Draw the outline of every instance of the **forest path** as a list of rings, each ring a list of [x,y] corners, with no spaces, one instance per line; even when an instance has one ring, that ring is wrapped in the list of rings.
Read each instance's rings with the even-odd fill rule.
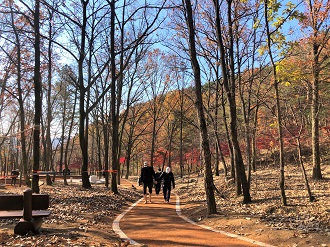
[[[223,246],[230,247],[244,247],[257,246],[272,247],[270,245],[232,234],[212,229],[205,226],[198,225],[181,215],[180,208],[180,202],[179,197],[172,193],[172,202],[168,203],[164,203],[163,194],[157,196],[154,192],[152,195],[152,203],[145,204],[143,198],[140,199],[114,220],[113,225],[113,229],[123,240],[130,241],[130,244],[143,246],[154,247],[158,246],[171,247],[187,246],[194,247],[200,246],[207,247],[219,247]],[[132,183],[122,178],[120,186],[132,187]],[[142,191],[142,186],[136,188]]]

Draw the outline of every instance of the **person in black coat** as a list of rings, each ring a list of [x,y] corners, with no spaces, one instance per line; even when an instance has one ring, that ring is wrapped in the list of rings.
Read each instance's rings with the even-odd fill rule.
[[[164,199],[166,203],[169,203],[171,192],[172,185],[174,190],[175,186],[174,176],[172,172],[170,167],[166,167],[165,173],[164,171],[158,179],[157,180],[159,184],[162,178],[163,180],[163,191]]]
[[[11,185],[15,184],[13,185],[16,186],[16,182],[17,178],[19,175],[19,171],[17,168],[15,171],[14,169],[11,173]]]
[[[155,189],[156,195],[160,195],[159,194],[161,187],[161,183],[159,182],[158,181],[155,185]],[[157,169],[159,170],[155,173],[156,181],[158,180],[162,173],[160,168]]]
[[[141,172],[139,181],[139,185],[141,185],[142,182],[143,184],[143,190],[145,203],[147,203],[147,189],[148,187],[149,197],[149,201],[151,204],[151,198],[153,183],[156,178],[155,176],[155,172],[153,168],[154,167],[149,166],[147,162],[144,162],[144,166],[141,170]]]

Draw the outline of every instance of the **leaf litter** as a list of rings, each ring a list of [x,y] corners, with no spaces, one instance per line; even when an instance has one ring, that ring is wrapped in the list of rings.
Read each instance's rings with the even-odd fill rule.
[[[316,180],[308,179],[312,193],[316,200],[315,202],[309,202],[308,196],[299,167],[288,165],[286,168],[286,185],[285,189],[287,198],[288,206],[283,206],[281,200],[279,186],[279,175],[277,170],[273,167],[267,166],[252,174],[252,178],[250,192],[252,199],[252,203],[248,204],[242,204],[243,197],[235,195],[235,185],[232,179],[225,179],[224,176],[214,177],[214,183],[220,194],[215,192],[217,207],[217,214],[208,216],[205,198],[203,176],[198,176],[184,177],[178,184],[176,191],[179,195],[182,202],[182,213],[199,224],[206,225],[218,230],[226,231],[232,233],[276,246],[291,247],[295,246],[304,247],[319,246],[330,247],[330,167],[325,164],[322,171],[324,179],[320,180]]]

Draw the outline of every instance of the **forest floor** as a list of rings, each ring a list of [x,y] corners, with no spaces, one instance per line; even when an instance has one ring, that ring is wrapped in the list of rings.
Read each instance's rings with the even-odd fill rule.
[[[330,166],[328,165],[323,168],[323,180],[317,181],[310,179],[309,184],[313,195],[317,200],[314,202],[309,202],[308,195],[302,175],[300,167],[287,166],[285,174],[286,177],[285,188],[288,206],[283,206],[279,189],[279,171],[276,171],[274,167],[263,167],[256,172],[252,174],[252,178],[250,194],[253,202],[249,204],[242,204],[243,197],[237,197],[235,194],[234,184],[230,181],[225,181],[223,177],[215,177],[214,182],[220,193],[216,194],[217,207],[218,213],[207,217],[204,190],[203,177],[197,177],[187,178],[177,186],[176,191],[180,196],[180,200],[185,202],[185,206],[182,209],[183,214],[200,224],[262,242],[281,247],[310,247],[315,246],[330,247]],[[307,170],[309,175],[312,173]]]
[[[278,173],[274,167],[264,167],[252,175],[251,192],[252,204],[242,204],[242,197],[235,196],[233,182],[225,181],[222,176],[214,178],[214,183],[220,193],[216,195],[218,213],[207,217],[206,212],[203,177],[194,175],[176,179],[176,187],[173,192],[179,195],[182,203],[182,213],[199,224],[210,226],[216,229],[236,234],[279,247],[330,246],[330,166],[324,166],[323,173],[324,179],[320,181],[309,181],[312,192],[317,202],[309,202],[299,167],[286,166],[286,193],[289,206],[282,206],[278,184]],[[17,236],[12,233],[16,220],[0,220],[0,246],[93,246],[125,246],[112,229],[112,223],[116,216],[141,197],[142,187],[132,188],[126,188],[119,186],[120,195],[115,195],[102,185],[93,185],[91,190],[82,189],[80,184],[63,185],[63,181],[56,181],[53,186],[41,185],[40,189],[41,193],[48,193],[51,197],[51,207],[52,215],[43,222],[40,235],[32,236]],[[23,187],[1,186],[0,193],[21,193],[25,188]],[[135,183],[137,178],[131,178]]]

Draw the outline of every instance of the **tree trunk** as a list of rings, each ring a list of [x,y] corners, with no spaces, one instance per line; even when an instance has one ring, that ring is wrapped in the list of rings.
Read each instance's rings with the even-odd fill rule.
[[[252,141],[251,139],[252,145],[252,168],[254,173],[256,170],[256,155],[257,157],[256,150],[257,150],[256,135],[257,129],[258,117],[259,103],[257,102],[254,116],[252,132]]]
[[[103,157],[104,167],[105,185],[107,187],[109,187],[109,175],[111,175],[111,173],[109,173],[109,158],[110,144],[110,140],[109,135],[110,137],[109,122],[107,116],[105,120],[103,123],[103,135],[104,145],[103,143],[104,151],[104,159]]]
[[[284,151],[283,137],[282,130],[282,116],[280,104],[280,99],[278,85],[279,83],[277,78],[276,67],[275,63],[273,59],[273,55],[271,49],[271,37],[269,28],[268,15],[268,1],[266,0],[265,3],[265,17],[267,36],[267,41],[268,51],[270,58],[273,70],[274,84],[275,95],[276,101],[277,114],[278,134],[278,138],[280,153],[279,151],[280,158],[279,156],[280,162],[280,180],[279,184],[281,193],[282,203],[285,207],[287,205],[287,201],[285,191],[285,176],[284,171],[285,173]]]
[[[79,56],[78,67],[78,81],[80,93],[79,104],[79,114],[80,112],[79,121],[79,136],[80,146],[82,154],[82,166],[81,170],[82,182],[82,188],[92,188],[89,180],[88,169],[88,136],[86,133],[85,128],[88,128],[87,121],[87,114],[85,109],[85,105],[86,89],[84,85],[83,66],[85,55],[86,31],[87,16],[86,10],[89,0],[84,1],[82,0],[83,10],[83,17],[81,31],[81,48]]]
[[[66,96],[66,91],[65,89],[64,104],[63,103],[64,108],[62,110],[62,117],[61,134],[61,138],[60,151],[59,168],[59,172],[62,172],[63,170],[64,151],[65,137],[65,127],[66,109],[67,109],[66,106],[67,97]],[[64,178],[64,185],[68,185],[66,177],[66,172],[63,174]]]
[[[35,49],[35,58],[34,75],[35,99],[35,115],[34,119],[33,140],[33,170],[32,185],[32,189],[33,193],[39,193],[39,175],[36,173],[39,171],[40,153],[40,129],[42,109],[41,89],[41,85],[40,64],[40,33],[39,24],[40,4],[39,0],[35,1],[34,23],[35,45],[34,43]]]
[[[309,184],[304,165],[301,152],[301,146],[300,139],[298,136],[297,141],[297,145],[299,161],[302,171],[302,173],[306,189],[308,194],[309,200],[310,202],[314,202],[316,200],[314,196],[312,195]]]
[[[180,151],[179,149],[180,155],[180,177],[183,178],[183,167],[184,169],[183,160],[183,114],[184,96],[184,87],[182,87],[182,89],[180,91],[180,141]]]
[[[233,33],[232,35],[233,22],[231,19],[231,7],[232,1],[230,0],[227,1],[228,6],[227,11],[229,29],[229,51],[225,53],[225,46],[223,41],[222,32],[221,22],[219,14],[220,14],[220,9],[217,0],[213,1],[215,7],[216,23],[216,31],[217,37],[218,47],[220,51],[221,61],[221,66],[223,77],[223,83],[229,104],[230,122],[230,134],[233,151],[233,156],[236,167],[236,184],[237,194],[240,194],[240,190],[242,186],[243,192],[243,203],[247,203],[251,202],[251,198],[249,190],[249,186],[247,180],[243,159],[238,140],[237,131],[237,120],[235,92],[235,78],[234,63],[233,40]],[[226,64],[227,57],[229,54],[229,65]],[[228,66],[231,69],[228,72]]]
[[[22,159],[21,176],[23,175],[24,176],[25,184],[30,187],[31,183],[30,179],[28,175],[27,167],[29,162],[28,161],[27,148],[26,143],[26,139],[25,120],[25,114],[24,105],[23,92],[21,82],[21,73],[22,75],[21,66],[21,46],[19,36],[16,28],[14,23],[15,21],[13,13],[12,4],[13,3],[10,3],[11,13],[11,22],[13,29],[15,37],[17,50],[17,84],[18,96],[18,100],[20,115],[20,135],[21,145]]]
[[[66,146],[64,154],[64,163],[66,171],[70,170],[69,169],[68,165],[69,161],[68,157],[69,153],[69,151],[70,137],[72,132],[74,119],[75,114],[76,110],[76,104],[78,99],[77,95],[77,91],[76,90],[74,99],[73,108],[71,114],[71,121],[69,126],[68,137],[67,141],[66,142]],[[64,184],[67,185],[68,185],[67,181],[67,177],[65,172],[64,179]],[[64,117],[63,120],[64,122]]]
[[[203,154],[204,161],[205,165],[204,178],[204,183],[206,196],[207,206],[207,211],[208,215],[217,213],[215,198],[214,193],[214,187],[212,170],[211,165],[211,154],[209,144],[207,129],[206,120],[205,121],[203,102],[201,88],[201,82],[200,67],[197,58],[195,43],[195,31],[193,17],[193,13],[191,4],[190,0],[183,0],[183,4],[186,12],[185,15],[186,20],[186,24],[188,28],[189,38],[189,53],[193,70],[195,82],[195,87],[196,100],[195,105],[197,110],[200,130],[201,138],[201,143]]]
[[[320,159],[319,136],[319,109],[320,105],[319,104],[319,71],[320,71],[318,59],[319,46],[315,43],[313,46],[313,68],[312,95],[311,113],[312,131],[312,155],[313,167],[313,171],[312,175],[313,179],[322,179],[322,176],[320,163]]]
[[[53,17],[52,13],[49,13],[50,15],[49,31],[48,50],[48,78],[47,82],[48,86],[47,95],[47,107],[46,128],[46,141],[45,139],[46,144],[44,153],[45,159],[44,157],[45,163],[45,171],[49,171],[52,166],[53,162],[52,155],[52,148],[51,131],[50,131],[52,119],[52,106],[51,102],[52,90],[52,65],[53,67],[52,60],[52,28],[51,21],[53,21]],[[46,174],[46,181],[47,185],[52,185],[52,181],[50,177],[50,174]]]
[[[118,193],[117,182],[117,173],[119,169],[118,154],[118,137],[119,121],[119,117],[117,113],[117,105],[120,102],[117,102],[116,81],[116,72],[115,49],[115,0],[112,0],[110,3],[111,12],[110,35],[110,53],[111,59],[110,57],[111,69],[111,110],[112,132],[112,162],[111,185],[111,189],[113,193]]]
[[[221,103],[222,109],[222,117],[225,129],[225,131],[227,139],[228,147],[230,155],[230,174],[231,178],[235,179],[236,174],[235,169],[235,163],[234,158],[233,147],[231,137],[229,132],[228,125],[226,119],[227,119],[226,108],[223,100],[222,101],[222,105]],[[223,99],[223,91],[222,89],[222,99]]]

